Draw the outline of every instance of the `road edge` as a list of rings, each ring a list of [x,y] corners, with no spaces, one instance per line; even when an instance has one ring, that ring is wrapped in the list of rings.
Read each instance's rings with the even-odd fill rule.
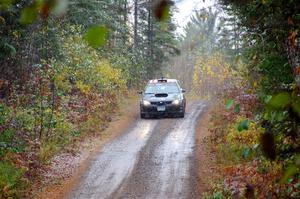
[[[216,162],[216,155],[211,149],[210,145],[208,141],[211,134],[209,130],[209,126],[211,115],[212,108],[212,104],[207,103],[207,105],[197,119],[197,123],[195,127],[195,149],[194,154],[195,156],[194,161],[196,176],[196,192],[197,198],[203,198],[203,194],[209,190],[211,186],[211,183],[213,180],[218,178],[218,168]]]

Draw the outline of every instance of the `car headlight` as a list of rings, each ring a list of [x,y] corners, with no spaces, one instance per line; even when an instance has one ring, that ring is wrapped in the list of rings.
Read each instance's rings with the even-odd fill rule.
[[[179,105],[180,104],[180,100],[177,99],[173,101],[172,104],[175,105]]]
[[[146,99],[145,101],[144,99],[142,103],[144,106],[148,106],[152,104],[148,101]]]

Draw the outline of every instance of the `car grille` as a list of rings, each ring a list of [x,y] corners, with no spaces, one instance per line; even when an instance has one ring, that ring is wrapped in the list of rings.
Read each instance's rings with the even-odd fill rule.
[[[171,101],[159,101],[157,102],[151,102],[152,105],[165,105],[170,104],[173,102]]]

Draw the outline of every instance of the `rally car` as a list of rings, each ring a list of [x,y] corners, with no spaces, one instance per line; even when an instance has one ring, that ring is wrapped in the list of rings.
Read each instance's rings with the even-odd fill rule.
[[[169,115],[172,116],[184,117],[186,105],[185,90],[180,87],[178,79],[171,79],[162,78],[150,80],[146,86],[144,91],[140,92],[141,96],[140,105],[140,117],[142,118],[156,116],[158,115],[163,116]]]

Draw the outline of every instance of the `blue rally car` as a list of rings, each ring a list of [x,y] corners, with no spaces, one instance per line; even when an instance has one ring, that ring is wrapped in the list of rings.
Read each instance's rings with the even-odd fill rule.
[[[160,78],[162,79],[154,79],[149,81],[145,88],[144,92],[140,92],[141,96],[140,105],[140,117],[142,118],[154,116],[159,115],[169,115],[181,117],[183,118],[185,114],[186,103],[186,99],[184,94],[185,90],[180,87],[178,80],[172,79]]]

